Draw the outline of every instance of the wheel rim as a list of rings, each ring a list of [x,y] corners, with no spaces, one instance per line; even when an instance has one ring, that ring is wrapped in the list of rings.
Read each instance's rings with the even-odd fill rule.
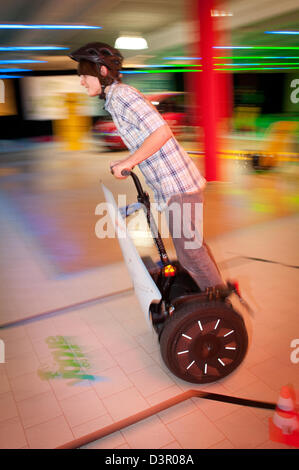
[[[177,332],[173,345],[172,353],[176,359],[176,364],[178,371],[181,376],[191,376],[198,381],[205,382],[216,381],[228,374],[238,365],[241,351],[240,342],[243,337],[239,331],[238,325],[226,319],[215,317],[202,318],[195,321],[187,321],[182,326],[181,331]]]

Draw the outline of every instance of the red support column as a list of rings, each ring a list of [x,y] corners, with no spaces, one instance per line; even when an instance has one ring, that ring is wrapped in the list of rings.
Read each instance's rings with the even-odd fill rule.
[[[188,93],[192,96],[194,107],[192,119],[195,129],[203,128],[203,136],[196,132],[198,145],[199,148],[203,147],[205,155],[205,176],[208,181],[214,181],[221,179],[220,170],[220,163],[217,155],[219,142],[218,135],[219,125],[222,120],[222,130],[227,130],[227,125],[231,112],[231,77],[225,72],[216,72],[214,69],[214,56],[220,56],[222,51],[213,48],[219,43],[220,35],[219,31],[215,31],[215,21],[219,20],[212,15],[212,11],[216,9],[218,0],[185,0],[189,7],[187,20],[193,24],[193,35],[191,44],[189,50],[191,56],[200,57],[201,60],[193,61],[193,63],[201,64],[201,72],[187,74],[186,80]],[[225,37],[222,31],[220,36]]]
[[[200,29],[200,38],[196,37],[198,50],[202,58],[201,87],[199,91],[201,99],[202,119],[202,123],[204,134],[205,164],[205,176],[208,181],[218,180],[217,155],[217,150],[216,146],[217,140],[217,95],[216,72],[213,71],[214,38],[213,29],[213,18],[210,13],[213,9],[213,0],[195,0],[196,7],[196,11]]]

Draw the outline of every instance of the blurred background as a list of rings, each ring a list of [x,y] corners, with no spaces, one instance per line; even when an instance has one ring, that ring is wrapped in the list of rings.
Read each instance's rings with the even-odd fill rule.
[[[0,196],[12,219],[18,221],[38,242],[56,273],[68,273],[84,270],[120,260],[121,256],[116,240],[98,240],[94,230],[97,219],[94,208],[103,200],[100,179],[116,193],[123,193],[133,200],[135,193],[130,181],[114,181],[109,172],[109,162],[125,157],[127,151],[101,101],[96,98],[89,98],[79,83],[75,63],[67,57],[70,52],[85,43],[95,41],[106,42],[119,48],[124,56],[123,81],[145,93],[170,125],[176,137],[194,160],[208,181],[206,201],[205,236],[210,238],[235,229],[293,213],[298,210],[299,100],[299,10],[297,1],[241,0],[222,1],[168,0],[137,1],[123,0],[65,0],[62,4],[59,0],[39,1],[13,0],[0,6]],[[148,243],[139,240],[140,250],[148,249]]]
[[[105,200],[101,183],[127,203],[136,202],[136,190],[130,178],[118,180],[110,174],[110,162],[127,157],[128,153],[104,107],[104,102],[87,96],[85,88],[80,86],[75,63],[67,55],[86,42],[98,41],[116,45],[124,56],[122,80],[145,94],[161,113],[180,142],[207,180],[204,209],[204,234],[225,279],[237,279],[244,299],[250,304],[255,316],[244,315],[250,338],[250,346],[245,361],[235,373],[207,389],[219,393],[275,403],[282,385],[293,383],[298,393],[298,274],[299,40],[299,0],[11,0],[0,3],[0,348],[5,346],[5,363],[0,363],[0,448],[54,448],[98,430],[187,390],[190,385],[173,376],[161,361],[157,337],[152,334],[142,314],[116,238],[100,238],[98,223],[109,232],[109,221],[103,205]],[[286,444],[270,441],[267,422],[273,411],[194,399],[89,445],[104,448],[194,449],[209,448],[286,448]],[[128,221],[129,231],[140,254],[158,259],[158,253],[142,219],[131,215]],[[82,387],[66,379],[74,350],[81,359],[72,366],[81,371]],[[171,260],[176,256],[166,229],[164,217],[155,212]],[[58,363],[64,349],[69,362]],[[86,379],[86,370],[98,381]],[[237,309],[244,309],[234,297]]]

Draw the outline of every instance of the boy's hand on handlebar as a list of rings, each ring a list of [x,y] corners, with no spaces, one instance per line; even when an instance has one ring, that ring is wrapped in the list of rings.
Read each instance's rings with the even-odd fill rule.
[[[132,167],[127,160],[118,160],[120,161],[115,161],[110,163],[110,169],[113,176],[119,179],[123,179],[127,178],[128,175],[123,175],[122,172],[124,170],[129,170],[129,172],[132,168]]]

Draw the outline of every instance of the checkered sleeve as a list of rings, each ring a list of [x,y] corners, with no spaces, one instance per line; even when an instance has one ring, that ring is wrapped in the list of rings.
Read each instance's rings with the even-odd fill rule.
[[[118,90],[115,98],[118,102],[119,116],[127,127],[129,133],[130,131],[130,125],[136,128],[142,133],[144,140],[157,129],[166,123],[166,122],[155,108],[142,94],[128,86],[120,86]]]

